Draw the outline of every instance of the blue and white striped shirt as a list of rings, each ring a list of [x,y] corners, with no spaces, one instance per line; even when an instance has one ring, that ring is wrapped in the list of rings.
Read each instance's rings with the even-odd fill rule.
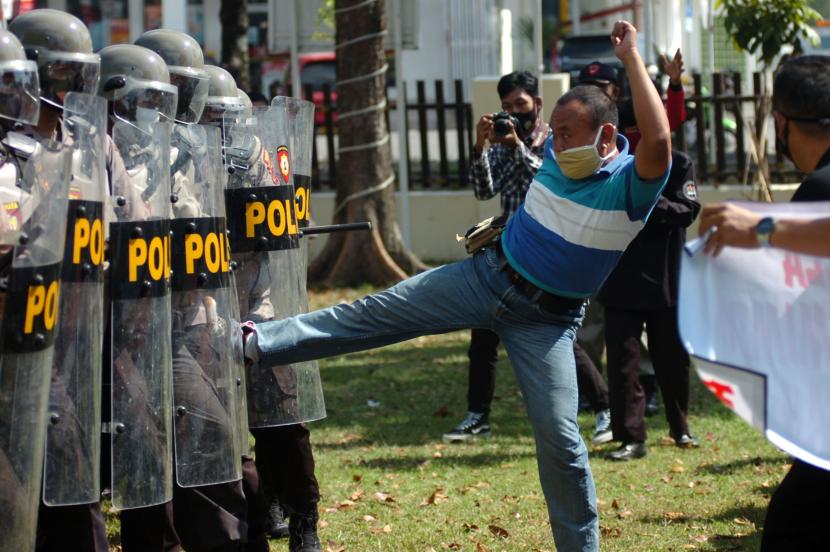
[[[628,141],[618,134],[617,144],[620,154],[592,176],[578,180],[569,179],[561,171],[556,161],[551,137],[546,143],[543,164],[530,186],[524,203],[510,220],[502,238],[503,250],[511,266],[525,278],[540,288],[561,296],[578,298],[591,296],[600,288],[629,244],[644,226],[667,181],[669,170],[661,178],[645,181],[637,177],[633,155],[628,153]]]

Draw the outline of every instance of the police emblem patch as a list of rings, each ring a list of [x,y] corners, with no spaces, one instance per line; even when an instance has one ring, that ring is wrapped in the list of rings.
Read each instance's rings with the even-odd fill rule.
[[[289,181],[290,171],[289,151],[288,147],[283,145],[278,147],[277,152],[277,160],[280,174],[287,185]]]
[[[695,182],[690,180],[683,184],[683,193],[686,198],[692,200],[697,200],[697,192]]]

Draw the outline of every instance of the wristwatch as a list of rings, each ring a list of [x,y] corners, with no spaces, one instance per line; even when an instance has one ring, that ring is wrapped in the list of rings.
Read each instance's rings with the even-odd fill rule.
[[[755,230],[757,239],[760,245],[767,247],[771,246],[770,240],[775,228],[775,221],[773,217],[768,216],[761,219],[756,226]]]

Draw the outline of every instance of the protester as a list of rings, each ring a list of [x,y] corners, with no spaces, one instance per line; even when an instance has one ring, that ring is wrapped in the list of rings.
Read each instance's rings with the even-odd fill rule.
[[[778,148],[802,171],[808,174],[794,194],[793,201],[830,201],[830,69],[830,56],[802,56],[787,61],[776,75],[773,92],[773,106]],[[796,457],[789,472],[773,495],[767,512],[761,550],[766,551],[793,550],[824,550],[827,540],[823,524],[830,514],[830,472]],[[717,257],[726,246],[751,248],[766,246],[812,255],[830,257],[830,219],[812,220],[777,219],[757,214],[732,204],[716,204],[705,207],[701,216],[700,234],[707,237],[704,251]]]
[[[503,76],[497,85],[502,111],[511,115],[518,121],[518,129],[513,122],[503,121],[506,127],[496,130],[494,122],[494,114],[483,114],[477,125],[477,136],[470,176],[476,198],[485,201],[499,193],[503,219],[507,220],[518,208],[525,199],[528,187],[542,163],[545,142],[551,135],[551,129],[541,118],[542,100],[538,93],[538,79],[527,71],[518,71]],[[458,442],[491,435],[489,415],[495,387],[495,371],[498,354],[499,336],[491,330],[472,328],[469,351],[468,410],[466,417],[452,430],[442,436],[445,442]],[[575,342],[575,355],[579,388],[589,388],[586,392],[592,400],[592,407],[598,416],[593,438],[594,442],[605,442],[611,438],[607,386],[590,359]],[[492,145],[485,150],[487,141]]]
[[[422,273],[387,290],[347,305],[341,305],[246,329],[246,355],[253,362],[271,366],[373,348],[424,335],[474,327],[494,329],[505,344],[522,392],[536,439],[538,465],[556,547],[563,550],[598,550],[599,535],[596,495],[585,446],[579,434],[576,416],[576,371],[573,362],[573,343],[584,309],[584,300],[597,290],[646,221],[666,181],[670,164],[671,139],[665,112],[636,47],[637,30],[628,22],[618,21],[610,35],[616,53],[628,72],[642,137],[636,156],[629,155],[626,138],[617,135],[617,109],[609,97],[594,87],[577,86],[559,99],[551,119],[554,137],[547,141],[543,165],[530,187],[525,202],[508,223],[498,247],[486,247],[471,258]]]

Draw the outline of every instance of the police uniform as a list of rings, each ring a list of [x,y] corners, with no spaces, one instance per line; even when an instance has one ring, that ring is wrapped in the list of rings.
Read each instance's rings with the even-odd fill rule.
[[[646,438],[644,418],[645,396],[639,381],[640,336],[645,323],[656,376],[663,395],[671,435],[676,439],[689,432],[686,418],[688,408],[690,359],[680,340],[677,325],[676,305],[680,258],[687,229],[699,212],[693,162],[686,154],[673,152],[671,170],[667,184],[644,228],[630,245],[598,294],[598,300],[605,308],[605,336],[607,351],[612,429],[614,438],[625,443],[644,442]]]
[[[253,489],[255,484],[245,477],[252,491],[249,501],[249,521],[252,525],[260,523],[258,512],[276,498],[287,511],[302,515],[306,515],[316,511],[319,500],[319,486],[315,474],[315,466],[308,428],[303,424],[292,424],[272,427],[254,428],[250,430],[255,439],[256,467],[261,488]],[[277,313],[270,299],[271,277],[269,266],[269,254],[265,252],[232,253],[232,258],[237,264],[235,274],[241,318],[246,321],[261,322],[284,317],[289,313]],[[278,396],[289,396],[297,383],[292,380],[293,373],[279,370],[275,375]],[[251,171],[265,171],[261,160],[260,147],[256,147],[249,160]],[[254,526],[248,530],[252,537],[257,533]],[[247,176],[251,181],[259,181],[257,176]],[[243,468],[251,469],[245,461]],[[238,177],[231,174],[230,179]]]

